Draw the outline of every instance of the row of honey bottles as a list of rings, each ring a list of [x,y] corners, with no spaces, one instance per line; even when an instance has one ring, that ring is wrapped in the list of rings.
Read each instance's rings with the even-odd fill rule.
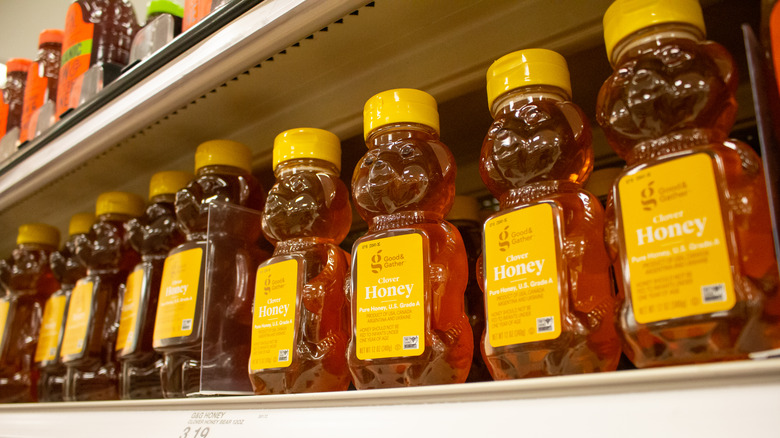
[[[8,293],[0,306],[0,321],[7,320],[0,335],[0,399],[29,400],[37,377],[40,399],[84,400],[233,393],[231,382],[249,386],[258,394],[343,390],[351,383],[358,389],[464,382],[473,363],[474,337],[480,338],[481,357],[494,380],[615,370],[622,350],[637,367],[740,359],[752,352],[780,348],[780,295],[761,161],[747,145],[726,138],[735,116],[736,75],[732,58],[720,45],[704,40],[704,24],[697,0],[659,0],[643,3],[617,0],[604,15],[605,41],[614,72],[599,94],[597,117],[612,147],[628,164],[614,183],[606,211],[582,186],[593,168],[590,125],[572,100],[567,63],[558,53],[536,48],[512,53],[494,62],[487,74],[488,103],[494,119],[482,146],[480,170],[483,181],[500,203],[500,211],[483,222],[483,248],[476,267],[483,296],[485,331],[474,334],[463,304],[470,270],[461,234],[445,219],[454,199],[455,159],[440,139],[436,101],[423,91],[396,88],[371,97],[363,110],[367,151],[353,171],[351,201],[369,228],[348,253],[338,247],[352,224],[349,192],[340,179],[340,144],[336,135],[312,127],[286,131],[277,136],[272,154],[276,182],[265,199],[250,171],[250,150],[238,143],[222,140],[203,143],[196,152],[196,176],[168,172],[153,176],[148,208],[134,195],[112,192],[98,198],[96,222],[75,215],[65,247],[56,252],[56,231],[44,226],[21,227],[18,247],[0,272]],[[8,395],[26,385],[24,398]],[[39,337],[40,311],[48,297]],[[275,247],[269,255],[261,235]],[[614,292],[612,268],[619,288]]]

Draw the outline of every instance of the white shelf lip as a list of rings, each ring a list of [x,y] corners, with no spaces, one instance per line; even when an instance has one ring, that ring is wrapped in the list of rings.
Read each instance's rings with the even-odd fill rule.
[[[384,405],[395,405],[535,399],[588,396],[611,394],[624,394],[734,387],[738,390],[743,387],[770,385],[780,386],[780,358],[755,361],[742,361],[697,365],[674,366],[640,370],[630,370],[580,375],[537,378],[518,380],[372,390],[321,393],[179,399],[91,402],[8,404],[0,406],[0,415],[25,412],[33,413],[78,411],[93,412],[235,410],[258,409],[295,409]]]
[[[0,212],[14,204],[128,137],[227,80],[309,35],[306,30],[322,28],[366,4],[368,0],[266,0],[179,56],[175,61],[159,69],[146,78],[8,171],[0,177]]]

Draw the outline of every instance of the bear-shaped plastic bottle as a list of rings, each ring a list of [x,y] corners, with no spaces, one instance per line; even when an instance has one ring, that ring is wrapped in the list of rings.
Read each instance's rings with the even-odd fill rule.
[[[45,301],[60,287],[49,268],[49,256],[58,247],[60,235],[57,229],[45,224],[27,224],[19,227],[16,246],[9,259],[0,262],[0,277],[7,294],[0,299],[0,403],[21,402],[34,402],[37,398],[38,369],[34,367],[34,358]]]
[[[76,282],[86,275],[86,268],[75,258],[75,241],[78,236],[88,233],[95,219],[94,213],[79,213],[72,216],[69,222],[68,237],[60,250],[52,252],[49,259],[51,271],[60,284],[60,288],[46,301],[35,356],[35,361],[40,373],[38,384],[38,400],[42,402],[50,402],[63,401],[66,369],[61,360],[60,353],[70,297]]]
[[[67,369],[64,397],[66,401],[99,400],[118,400],[118,378],[120,367],[115,349],[122,292],[129,274],[139,261],[139,256],[125,240],[125,222],[144,213],[144,200],[133,193],[119,192],[106,192],[99,196],[96,203],[96,220],[88,233],[77,236],[75,240],[75,256],[87,269],[86,276],[78,280],[71,293],[60,355]]]
[[[621,347],[614,323],[616,303],[607,252],[603,242],[604,212],[597,198],[582,188],[593,168],[590,124],[581,109],[572,102],[568,67],[564,58],[556,52],[543,49],[529,49],[508,54],[492,64],[487,73],[488,102],[494,121],[487,134],[481,151],[480,172],[484,183],[500,202],[501,210],[486,221],[484,227],[483,282],[487,320],[482,346],[489,369],[495,380],[615,370],[620,356]]]
[[[176,192],[192,180],[194,174],[178,171],[157,172],[151,178],[149,188],[149,203],[143,215],[126,223],[126,240],[141,256],[141,261],[127,278],[126,287],[122,302],[116,347],[118,357],[121,363],[121,373],[119,378],[120,398],[125,399],[162,398],[160,375],[163,361],[162,355],[153,350],[152,341],[157,305],[165,258],[170,250],[184,241],[184,235],[179,229],[176,219],[174,204]]]
[[[369,151],[357,163],[352,180],[353,200],[357,210],[369,227],[367,234],[356,241],[353,247],[350,290],[353,334],[348,353],[348,361],[355,388],[364,389],[464,382],[469,372],[473,350],[472,330],[464,308],[464,293],[468,278],[467,259],[462,239],[456,228],[443,219],[453,204],[456,167],[453,155],[439,139],[439,121],[436,101],[427,93],[412,89],[395,89],[376,94],[364,106],[364,134]]]
[[[612,147],[628,164],[614,184],[607,211],[608,221],[606,236],[624,301],[618,319],[624,335],[624,351],[637,367],[725,360],[744,357],[750,352],[780,346],[780,303],[778,299],[778,270],[772,245],[772,229],[761,161],[746,144],[726,138],[735,120],[737,76],[733,59],[721,45],[705,40],[705,28],[701,8],[697,0],[656,0],[641,2],[617,0],[604,15],[604,35],[609,59],[615,71],[599,90],[597,117]]]
[[[312,128],[299,128],[283,132],[276,137],[272,154],[276,183],[269,192],[263,214],[263,231],[267,239],[275,245],[273,257],[258,267],[254,300],[254,320],[249,371],[255,393],[262,394],[313,392],[346,390],[351,380],[346,360],[346,349],[350,339],[349,304],[343,287],[349,272],[349,255],[338,246],[349,231],[352,218],[348,189],[339,177],[341,166],[340,139],[330,132]]]
[[[214,392],[251,391],[247,370],[250,348],[252,316],[252,299],[256,266],[270,256],[255,245],[262,234],[260,213],[263,208],[264,196],[260,183],[251,175],[251,151],[244,144],[227,140],[211,140],[198,145],[195,156],[195,178],[177,192],[175,203],[177,222],[186,236],[186,241],[170,251],[165,261],[153,338],[154,349],[163,354],[164,361],[161,373],[163,393],[166,398],[183,397],[201,392],[205,381]],[[201,380],[201,371],[210,374]]]

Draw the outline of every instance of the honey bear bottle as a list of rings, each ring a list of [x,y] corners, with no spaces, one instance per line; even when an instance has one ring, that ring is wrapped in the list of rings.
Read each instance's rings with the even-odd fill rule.
[[[355,387],[362,389],[464,382],[469,372],[473,349],[471,326],[464,310],[464,293],[468,278],[467,259],[462,239],[456,228],[443,219],[453,203],[456,166],[453,155],[439,139],[439,122],[436,102],[428,93],[412,89],[396,89],[380,93],[369,99],[364,108],[364,132],[368,150],[358,163],[352,178],[353,200],[357,210],[369,227],[367,234],[355,242],[350,286],[353,334],[348,353],[348,362]]]
[[[256,394],[292,393],[346,390],[351,379],[346,361],[346,350],[350,337],[349,308],[344,289],[344,282],[349,270],[349,255],[338,246],[349,231],[352,216],[348,190],[340,178],[341,150],[338,137],[327,131],[311,128],[286,130],[277,136],[274,143],[273,158],[276,183],[269,192],[263,214],[263,231],[267,239],[275,245],[273,256],[258,268],[255,286],[252,349],[249,365],[250,378]]]
[[[66,368],[60,358],[60,353],[70,297],[75,284],[78,280],[86,275],[86,268],[75,259],[75,241],[78,236],[88,233],[95,219],[93,213],[80,213],[72,216],[69,223],[69,236],[60,250],[52,252],[49,259],[52,273],[60,283],[60,287],[46,302],[39,337],[35,354],[35,361],[40,373],[38,384],[38,400],[44,402],[63,401]]]
[[[492,64],[487,73],[488,101],[494,120],[484,141],[481,153],[480,170],[483,181],[500,203],[501,211],[488,219],[484,224],[483,286],[488,324],[482,342],[486,362],[495,380],[615,370],[620,356],[620,342],[614,326],[615,301],[608,256],[603,241],[604,213],[598,199],[581,188],[592,170],[593,160],[589,122],[578,106],[571,102],[571,88],[566,60],[557,53],[543,49],[528,49],[506,55]]]
[[[100,195],[96,203],[96,221],[88,232],[77,236],[75,240],[75,256],[87,269],[86,276],[78,280],[71,293],[60,355],[67,369],[64,400],[70,401],[118,399],[118,383],[119,365],[115,349],[121,295],[128,275],[139,261],[139,256],[125,240],[125,222],[144,213],[144,200],[133,193],[119,192],[108,192]]]
[[[162,398],[160,375],[163,361],[161,355],[153,350],[152,341],[156,311],[165,258],[171,249],[184,241],[184,236],[177,225],[174,206],[175,194],[193,178],[192,173],[176,171],[156,172],[151,179],[149,189],[149,203],[144,214],[127,222],[125,226],[127,242],[141,255],[141,261],[127,278],[126,287],[122,302],[116,349],[122,367],[119,379],[120,399]]]
[[[596,116],[612,147],[628,164],[614,183],[608,206],[606,236],[624,301],[618,317],[623,332],[625,354],[639,367],[745,358],[747,352],[780,347],[780,301],[778,295],[778,271],[772,245],[772,231],[761,161],[747,144],[725,138],[735,119],[737,78],[733,59],[721,45],[705,40],[705,29],[700,4],[695,0],[658,0],[639,2],[617,0],[604,15],[604,31],[607,53],[615,72],[600,89]]]
[[[36,401],[38,370],[33,367],[33,363],[44,305],[49,296],[57,290],[58,284],[49,267],[49,255],[58,247],[60,235],[57,229],[45,224],[26,224],[18,228],[17,245],[9,259],[0,262],[0,277],[7,292],[5,297],[0,298],[0,403]]]
[[[211,140],[198,146],[195,157],[195,178],[176,193],[175,208],[178,224],[186,236],[186,241],[170,251],[165,261],[153,337],[154,349],[163,354],[164,361],[161,374],[164,397],[184,397],[201,391],[201,371],[213,373],[203,380],[212,388],[218,388],[221,392],[251,390],[247,373],[251,341],[252,299],[257,265],[271,255],[259,249],[255,243],[263,233],[259,213],[263,208],[263,193],[259,183],[251,174],[251,151],[243,144],[227,140]],[[242,215],[242,209],[254,210],[250,213]]]

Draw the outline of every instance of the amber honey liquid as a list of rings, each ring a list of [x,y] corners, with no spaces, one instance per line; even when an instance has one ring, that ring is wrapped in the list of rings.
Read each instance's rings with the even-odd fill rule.
[[[483,352],[492,375],[496,380],[614,370],[620,357],[620,343],[614,327],[615,297],[613,291],[607,254],[603,242],[604,213],[596,197],[580,188],[592,169],[591,135],[588,122],[580,110],[552,88],[526,87],[509,93],[493,105],[499,108],[483,145],[480,169],[483,181],[500,201],[501,211],[489,219],[487,224],[508,214],[545,204],[555,213],[545,221],[558,220],[546,245],[556,246],[558,272],[544,276],[558,282],[558,306],[560,317],[560,334],[550,339],[537,340],[529,336],[527,341],[499,343],[495,336],[490,336],[491,323],[495,324],[496,332],[508,335],[535,323],[523,320],[512,322],[517,326],[510,332],[499,324],[497,313],[500,309],[492,309],[487,301],[488,329],[483,336]],[[521,239],[505,252],[497,252],[503,258],[507,254],[517,255],[509,264],[527,261],[524,257],[534,258],[535,248]],[[482,275],[496,275],[492,270],[506,265],[502,259],[493,261]],[[512,231],[521,235],[541,224],[527,223]],[[527,298],[528,319],[532,318],[534,306],[540,305]],[[519,284],[545,280],[528,274]],[[515,292],[517,300],[524,301],[523,292]],[[487,255],[496,249],[486,247]]]
[[[624,333],[626,354],[638,367],[723,360],[745,357],[749,352],[777,347],[780,343],[777,267],[775,263],[765,184],[760,160],[746,144],[725,140],[735,118],[736,104],[734,98],[737,82],[733,60],[722,46],[692,36],[690,29],[667,25],[656,27],[660,35],[650,41],[640,39],[642,35],[627,39],[621,51],[617,51],[616,73],[606,81],[599,94],[598,117],[612,146],[629,164],[619,178],[608,207],[607,241],[612,254],[621,294],[625,299],[620,312],[619,321]],[[620,210],[617,187],[622,178],[631,178],[630,174],[653,172],[674,161],[703,155],[710,158],[718,199],[702,207],[720,210],[726,243],[722,250],[731,269],[725,269],[726,283],[733,283],[733,307],[715,312],[700,312],[674,318],[641,323],[637,321],[637,305],[626,268],[631,261],[624,249],[636,230],[622,228],[629,212]],[[704,254],[688,241],[674,241],[696,252]],[[667,224],[678,213],[656,216]],[[653,193],[646,191],[648,208],[654,208],[650,198]],[[686,302],[677,300],[669,306],[686,306]],[[690,219],[683,210],[681,219]],[[685,285],[687,280],[683,277],[678,284]],[[707,270],[707,261],[701,269]]]
[[[273,256],[296,256],[303,260],[305,284],[300,291],[299,323],[297,327],[292,364],[286,367],[253,371],[250,365],[250,378],[256,393],[311,392],[346,390],[350,381],[345,355],[350,336],[349,308],[343,287],[349,268],[348,254],[337,246],[348,233],[351,222],[351,213],[348,190],[338,176],[338,170],[330,163],[320,160],[306,160],[298,159],[280,163],[276,171],[278,181],[269,194],[263,216],[264,232],[269,241],[276,242]]]
[[[349,347],[348,360],[354,384],[359,389],[365,389],[465,382],[469,371],[473,349],[473,340],[469,321],[464,309],[464,292],[468,278],[467,258],[461,236],[455,227],[442,219],[453,203],[454,191],[454,157],[439,140],[435,131],[421,125],[410,128],[406,125],[387,125],[376,130],[368,139],[369,150],[356,167],[352,181],[354,202],[359,213],[369,223],[369,230],[365,236],[356,241],[354,248],[377,237],[386,237],[395,232],[415,231],[422,237],[423,247],[428,249],[428,265],[423,267],[427,281],[424,294],[424,341],[422,353],[416,356],[405,356],[401,353],[394,357],[359,360],[355,331]],[[359,291],[352,290],[352,321],[356,320],[359,309],[355,297]],[[353,330],[361,329],[353,321]],[[356,283],[353,270],[353,288]]]

